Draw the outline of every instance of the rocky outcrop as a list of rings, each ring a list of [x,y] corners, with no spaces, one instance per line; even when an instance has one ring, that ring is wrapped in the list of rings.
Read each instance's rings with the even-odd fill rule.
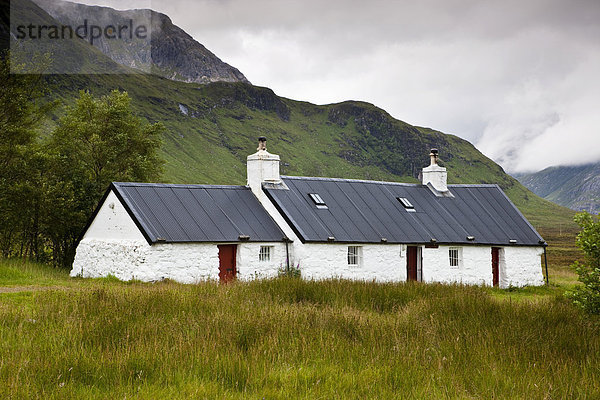
[[[344,144],[340,150],[339,156],[356,164],[363,165],[374,164],[396,175],[409,175],[417,179],[423,165],[427,165],[429,159],[428,155],[431,148],[437,147],[445,149],[444,157],[445,161],[450,161],[454,155],[448,151],[449,147],[447,141],[443,135],[424,135],[415,127],[401,121],[396,120],[386,112],[368,103],[351,101],[329,106],[328,120],[343,129],[349,125],[354,126],[361,136],[346,135],[343,130],[341,134]],[[364,151],[364,149],[372,149],[372,151]]]
[[[138,23],[147,22],[150,26],[148,30],[148,40],[130,40],[126,37],[119,40],[113,40],[101,37],[95,39],[93,45],[112,60],[122,65],[159,75],[172,80],[194,83],[229,82],[249,82],[240,71],[224,62],[180,28],[173,24],[169,16],[150,10],[137,10],[119,11],[106,7],[90,6],[58,0],[36,0],[39,6],[62,24],[74,27],[82,25],[87,19],[89,25],[93,24],[104,27],[111,25],[127,25],[130,20]]]
[[[152,55],[153,71],[169,79],[188,82],[205,83],[218,82],[248,82],[245,76],[237,69],[225,63],[180,28],[173,24],[170,18],[163,14],[152,12]]]

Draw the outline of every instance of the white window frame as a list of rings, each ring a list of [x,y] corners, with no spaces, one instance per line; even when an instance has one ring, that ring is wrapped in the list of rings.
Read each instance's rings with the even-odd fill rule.
[[[402,197],[398,197],[398,199],[402,204],[405,208],[409,209],[414,208],[413,204],[407,199],[409,198]]]
[[[402,205],[407,212],[416,212],[416,210],[413,204],[405,197],[397,197],[397,199]]]
[[[361,246],[351,245],[353,246],[348,246],[347,251],[347,258],[348,266],[354,267],[358,267],[362,265],[362,253],[363,249],[362,246]]]
[[[260,246],[259,255],[259,261],[262,262],[267,262],[271,261],[273,255],[274,247],[275,246],[268,246],[262,245]]]
[[[318,193],[309,193],[309,197],[311,198],[315,205],[318,209],[328,209],[327,205],[326,204],[322,198]]]
[[[448,252],[449,266],[452,268],[460,268],[460,267],[462,263],[462,248],[460,247],[450,247],[448,248]]]

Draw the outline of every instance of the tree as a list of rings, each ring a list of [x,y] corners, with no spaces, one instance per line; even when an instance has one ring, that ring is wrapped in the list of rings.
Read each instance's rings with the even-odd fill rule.
[[[114,91],[96,100],[89,92],[81,92],[74,106],[67,108],[66,113],[59,121],[51,136],[47,149],[51,160],[47,186],[44,230],[51,243],[54,261],[66,267],[72,262],[78,237],[103,194],[112,181],[150,181],[159,178],[164,162],[158,154],[161,143],[160,137],[165,128],[160,123],[146,124],[132,113],[130,96],[125,92]]]
[[[163,163],[158,154],[163,126],[159,124],[147,124],[133,114],[128,94],[116,91],[98,99],[82,91],[75,105],[66,109],[56,128],[43,143],[38,132],[44,120],[57,103],[45,99],[48,89],[42,73],[51,64],[48,56],[37,57],[21,67],[12,63],[8,53],[0,54],[0,170],[0,255],[7,257],[18,255],[44,261],[51,259],[57,265],[68,266],[72,261],[78,237],[99,200],[111,181],[147,181],[159,178]],[[37,73],[19,74],[20,70],[32,71],[31,64],[38,67]]]
[[[41,244],[39,232],[38,215],[32,212],[37,206],[36,200],[39,196],[39,186],[37,182],[37,167],[40,161],[38,135],[41,122],[57,104],[46,100],[47,86],[41,74],[51,64],[48,56],[34,57],[29,66],[12,64],[9,52],[3,52],[0,57],[0,130],[0,254],[4,256],[24,255],[40,259],[41,253]],[[31,69],[31,65],[36,65],[38,74],[21,74],[20,72]]]
[[[163,163],[157,152],[161,144],[160,137],[165,128],[160,124],[146,124],[132,113],[130,96],[125,92],[115,91],[97,100],[89,92],[81,92],[75,106],[67,108],[66,115],[60,119],[57,129],[52,134],[51,146],[59,157],[66,161],[70,170],[76,169],[81,178],[93,185],[97,193],[102,193],[111,181],[140,180],[157,179],[160,175]]]
[[[41,73],[49,64],[48,58],[37,58],[31,62],[40,63],[39,74],[20,74],[19,70],[25,70],[25,66],[12,65],[8,51],[0,56],[0,112],[0,177],[11,177],[19,171],[14,167],[24,156],[29,146],[36,142],[39,123],[56,104],[43,99],[48,89]]]
[[[584,212],[576,214],[574,218],[576,223],[580,226],[581,230],[578,234],[576,240],[577,245],[584,252],[584,259],[583,263],[576,262],[573,264],[583,285],[567,293],[574,303],[589,313],[594,314],[600,314],[600,224],[599,217]]]

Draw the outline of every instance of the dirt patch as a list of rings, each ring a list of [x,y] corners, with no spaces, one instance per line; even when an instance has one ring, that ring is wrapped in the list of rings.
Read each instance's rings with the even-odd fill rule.
[[[27,292],[31,292],[51,290],[64,290],[68,287],[54,286],[16,286],[14,287],[0,287],[0,294],[7,293]]]

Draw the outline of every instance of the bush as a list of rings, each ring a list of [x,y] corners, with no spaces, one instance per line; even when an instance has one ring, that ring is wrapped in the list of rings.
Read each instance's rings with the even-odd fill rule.
[[[576,261],[573,265],[579,276],[579,280],[583,285],[567,293],[574,303],[590,314],[600,314],[600,222],[597,217],[584,212],[576,214],[574,219],[582,229],[577,236],[576,241],[577,245],[584,252],[584,261],[581,263]]]

